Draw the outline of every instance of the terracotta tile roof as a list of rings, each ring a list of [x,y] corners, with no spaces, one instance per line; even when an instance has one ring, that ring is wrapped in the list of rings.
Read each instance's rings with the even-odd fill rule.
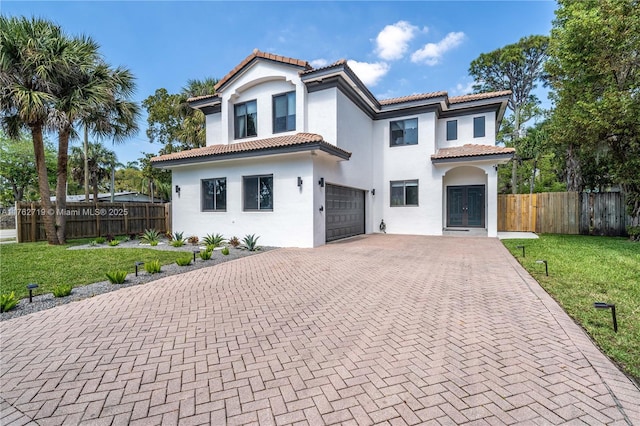
[[[447,96],[447,91],[438,91],[440,92],[435,92],[411,95],[400,97],[381,100],[379,101],[380,105],[387,105],[400,103],[414,101]]]
[[[453,104],[455,103],[459,103],[473,101],[477,100],[488,99],[496,97],[506,96],[511,94],[511,91],[499,91],[497,92],[490,92],[452,97],[449,98],[449,103]]]
[[[221,87],[246,66],[255,58],[261,58],[282,63],[289,64],[304,68],[309,71],[314,68],[306,61],[263,52],[255,48],[252,53],[236,66],[215,85],[215,89],[217,90]]]
[[[210,98],[214,98],[220,96],[217,94],[207,94],[209,95],[204,95],[193,97],[188,98],[187,101],[188,102],[192,102],[206,99]]]
[[[516,149],[507,147],[501,147],[489,145],[469,144],[464,144],[466,145],[456,147],[446,148],[442,148],[437,151],[437,153],[431,156],[431,160],[437,160],[455,158],[471,157],[506,154],[514,154]]]
[[[314,72],[332,68],[343,65],[347,65],[347,60],[345,59],[339,59],[339,60],[335,62],[321,67],[308,69],[302,71],[298,74],[302,75]]]
[[[297,133],[297,134],[261,139],[223,145],[215,145],[158,156],[151,159],[153,163],[202,157],[210,157],[221,156],[231,154],[268,150],[294,146],[315,145],[320,145],[347,158],[351,156],[350,152],[341,149],[324,141],[321,135],[310,133]]]

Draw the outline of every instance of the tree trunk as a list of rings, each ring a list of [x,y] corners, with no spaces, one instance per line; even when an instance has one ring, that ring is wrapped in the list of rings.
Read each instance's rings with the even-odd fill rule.
[[[88,144],[88,129],[85,124],[84,133],[83,151],[84,153],[84,182],[85,198],[85,202],[89,202],[89,177]]]
[[[531,195],[534,191],[535,182],[537,165],[537,159],[534,159],[533,165],[533,169],[531,178],[530,187],[530,193]]]
[[[58,155],[57,172],[56,195],[56,206],[57,210],[56,223],[56,230],[58,237],[59,244],[64,244],[66,241],[65,231],[66,233],[66,206],[68,167],[68,149],[70,133],[70,128],[65,128],[60,131],[58,139]]]
[[[55,226],[55,212],[52,208],[50,190],[49,186],[42,132],[42,126],[38,125],[32,125],[31,129],[38,180],[39,191],[41,199],[41,215],[43,218],[46,236],[49,244],[55,245],[59,244]]]
[[[580,170],[580,166],[579,161],[575,153],[575,148],[573,144],[570,144],[567,149],[566,162],[566,177],[567,191],[574,192],[572,191],[579,192],[582,190],[582,182]]]

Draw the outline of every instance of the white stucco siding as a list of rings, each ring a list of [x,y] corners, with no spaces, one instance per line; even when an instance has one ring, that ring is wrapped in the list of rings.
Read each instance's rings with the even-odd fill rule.
[[[437,128],[436,132],[438,144],[437,145],[438,148],[445,148],[471,144],[495,145],[495,137],[496,133],[495,124],[495,112],[480,113],[443,118],[437,119]],[[474,118],[485,116],[485,137],[474,137]],[[446,140],[447,121],[457,120],[457,139],[453,140]]]
[[[173,186],[177,185],[181,186],[181,194],[172,200],[173,230],[183,232],[187,235],[196,235],[201,238],[210,233],[222,233],[227,239],[234,235],[241,239],[248,234],[260,235],[259,244],[270,246],[313,247],[313,218],[311,212],[313,204],[313,175],[311,154],[305,153],[297,155],[266,157],[249,160],[237,160],[179,167],[173,169]],[[243,176],[268,175],[273,175],[273,211],[260,211],[248,212],[243,210]],[[201,212],[201,179],[223,178],[227,178],[227,209],[223,212]],[[297,177],[302,177],[303,185],[299,188],[297,184]]]
[[[337,142],[337,89],[330,88],[325,90],[309,93],[307,96],[307,116],[308,124],[307,131],[313,133],[322,135],[325,141],[335,145]]]
[[[224,143],[222,136],[222,113],[216,113],[214,114],[210,114],[205,116],[206,130],[206,145],[216,145]]]

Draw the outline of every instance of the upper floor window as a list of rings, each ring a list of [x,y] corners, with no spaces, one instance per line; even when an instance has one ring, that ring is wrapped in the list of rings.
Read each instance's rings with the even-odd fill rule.
[[[404,181],[391,181],[390,186],[391,190],[390,195],[391,206],[418,206],[418,180],[408,180]]]
[[[451,120],[446,122],[446,140],[456,140],[457,138],[457,120]]]
[[[204,179],[201,181],[202,193],[201,203],[202,211],[226,211],[226,178],[216,178],[212,179]]]
[[[418,118],[411,119],[396,121],[392,121],[390,124],[390,146],[409,145],[418,144]]]
[[[295,92],[290,92],[284,94],[273,96],[273,133],[276,133],[288,131],[292,131],[296,129],[296,101]]]
[[[249,137],[257,135],[257,101],[251,101],[235,105],[235,112],[234,116],[235,120],[234,125],[234,133],[236,139]]]
[[[473,122],[473,126],[474,138],[484,137],[485,135],[485,116],[480,116],[482,117],[475,117]]]
[[[244,210],[273,210],[273,175],[264,175],[262,176],[251,176],[243,177],[244,205]]]

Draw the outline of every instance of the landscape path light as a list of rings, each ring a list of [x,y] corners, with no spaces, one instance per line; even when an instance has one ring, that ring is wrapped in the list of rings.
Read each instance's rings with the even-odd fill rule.
[[[545,266],[545,270],[546,276],[549,276],[548,271],[548,264],[547,260],[536,260],[536,263],[539,264],[544,264]]]
[[[145,262],[140,261],[136,261],[135,264],[135,275],[137,278],[138,274],[138,267],[145,264],[143,263]]]
[[[196,254],[199,254],[201,251],[199,249],[195,249],[191,251],[193,251],[193,261],[195,264],[196,260]]]
[[[594,308],[599,309],[611,309],[612,314],[612,318],[614,330],[617,333],[618,326],[617,325],[616,311],[615,304],[610,304],[603,302],[595,302],[594,304]]]
[[[33,295],[33,290],[39,287],[38,284],[34,283],[31,283],[27,285],[27,287],[29,291],[29,303],[32,303]]]
[[[518,245],[517,244],[516,249],[520,249],[522,250],[522,254],[523,258],[526,257],[525,254],[525,246],[523,245]]]

